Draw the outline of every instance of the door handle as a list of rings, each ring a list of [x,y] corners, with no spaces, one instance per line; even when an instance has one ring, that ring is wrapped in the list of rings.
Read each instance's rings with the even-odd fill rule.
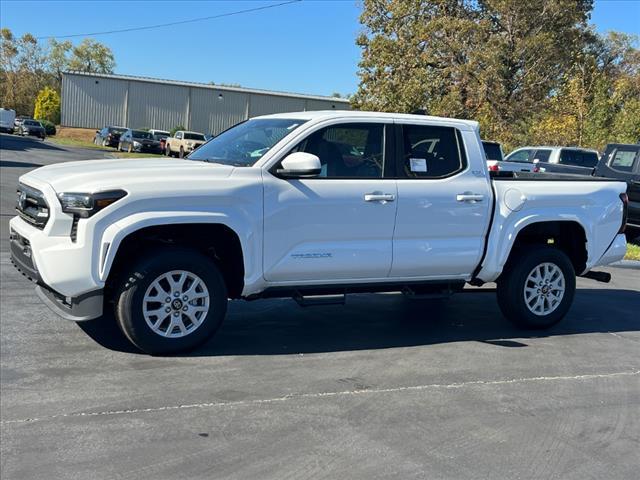
[[[391,194],[385,194],[374,192],[375,193],[364,194],[364,202],[379,202],[383,203],[395,201],[395,195]]]
[[[456,195],[456,200],[459,202],[464,202],[473,203],[480,202],[484,200],[484,195],[480,194],[474,194],[466,192],[465,193]]]

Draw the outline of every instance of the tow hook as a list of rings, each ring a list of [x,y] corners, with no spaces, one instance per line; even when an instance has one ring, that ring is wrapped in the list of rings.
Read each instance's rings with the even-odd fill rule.
[[[605,283],[609,283],[611,279],[611,274],[607,272],[595,271],[590,271],[580,276],[601,282]]]

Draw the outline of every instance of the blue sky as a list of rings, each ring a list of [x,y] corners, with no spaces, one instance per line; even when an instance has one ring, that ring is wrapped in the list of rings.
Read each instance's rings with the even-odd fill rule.
[[[356,74],[360,52],[354,43],[359,30],[359,2],[350,0],[305,0],[301,2],[246,14],[160,29],[96,36],[95,39],[108,45],[114,52],[117,62],[116,73],[201,82],[236,83],[249,87],[314,94],[351,93],[356,92],[358,80]],[[245,1],[125,1],[103,2],[75,1],[12,1],[0,0],[0,24],[18,35],[29,32],[37,36],[74,34],[149,25],[243,10],[284,1],[249,0]],[[596,0],[591,20],[599,32],[614,30],[640,35],[640,0]],[[188,62],[178,60],[185,53]]]

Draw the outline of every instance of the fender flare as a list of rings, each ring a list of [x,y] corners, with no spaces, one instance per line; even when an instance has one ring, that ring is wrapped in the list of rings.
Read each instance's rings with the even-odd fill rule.
[[[190,224],[214,224],[223,225],[231,229],[239,238],[243,254],[243,259],[245,270],[252,268],[252,259],[247,257],[246,252],[251,252],[252,248],[248,244],[250,240],[250,233],[242,236],[241,232],[249,231],[227,214],[210,212],[179,212],[163,211],[139,213],[126,217],[107,227],[100,238],[99,253],[98,277],[100,282],[104,283],[107,279],[115,260],[120,246],[124,239],[135,232],[148,227],[167,225]]]
[[[527,227],[535,224],[555,222],[569,222],[577,224],[584,232],[587,245],[587,253],[589,257],[587,261],[587,265],[592,261],[591,256],[592,252],[588,245],[592,243],[592,233],[585,226],[577,214],[568,214],[561,218],[557,216],[549,216],[537,213],[516,219],[512,223],[507,221],[502,224],[501,228],[492,229],[488,247],[489,251],[487,258],[492,259],[484,264],[478,273],[477,277],[486,282],[494,281],[501,273],[512,251],[516,240],[521,231]],[[501,233],[505,227],[510,229],[510,233],[506,235]]]

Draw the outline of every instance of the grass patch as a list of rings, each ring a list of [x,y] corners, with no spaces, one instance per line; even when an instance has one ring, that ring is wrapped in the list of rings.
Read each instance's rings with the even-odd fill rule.
[[[95,145],[92,141],[87,142],[86,140],[77,139],[77,138],[60,137],[54,136],[56,137],[47,137],[47,142],[63,146],[67,146],[84,148],[88,148],[105,151],[103,147]]]
[[[626,254],[625,259],[630,260],[640,260],[640,245],[637,245],[632,243],[628,243],[627,246],[627,250]]]

